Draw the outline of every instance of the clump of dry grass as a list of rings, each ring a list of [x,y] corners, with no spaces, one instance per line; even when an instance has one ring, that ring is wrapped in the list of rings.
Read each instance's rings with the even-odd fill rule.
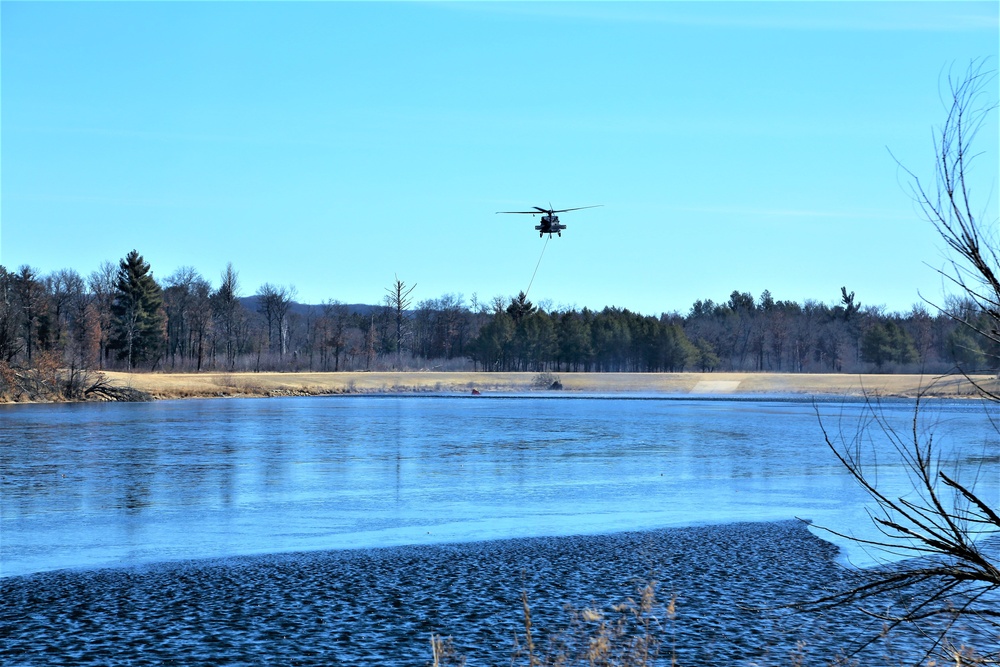
[[[531,609],[526,591],[522,591],[523,635],[515,634],[512,659],[512,666],[537,667],[568,667],[572,665],[587,665],[591,667],[651,667],[659,658],[664,628],[656,612],[662,611],[665,619],[672,624],[676,618],[676,598],[672,597],[665,607],[658,604],[656,596],[657,581],[651,581],[622,602],[605,609],[587,607],[581,610],[567,606],[569,621],[566,629],[549,635],[541,648],[536,641]],[[433,667],[455,666],[460,667],[465,664],[465,658],[455,650],[451,639],[432,635]],[[676,666],[676,652],[671,645],[670,663]]]
[[[559,376],[549,372],[543,372],[534,376],[531,381],[532,388],[536,389],[551,390],[562,389],[563,386]]]
[[[567,629],[548,638],[545,652],[538,653],[531,635],[531,615],[526,593],[522,595],[525,625],[525,647],[515,646],[514,664],[527,658],[527,667],[559,667],[565,665],[585,664],[594,667],[649,667],[658,657],[662,643],[661,636],[664,629],[655,612],[657,608],[656,590],[657,582],[653,581],[636,590],[636,595],[606,609],[588,607],[581,610],[569,608],[570,620]],[[665,610],[667,619],[672,621],[674,601]]]
[[[244,376],[226,373],[221,375],[213,381],[215,384],[223,390],[220,395],[233,396],[245,395],[252,396],[268,396],[272,393],[257,384],[251,382]]]
[[[462,656],[458,654],[453,645],[452,637],[444,638],[436,635],[432,635],[431,640],[431,644],[433,660],[432,667],[440,667],[443,665],[453,665],[456,667],[463,667],[467,660]]]

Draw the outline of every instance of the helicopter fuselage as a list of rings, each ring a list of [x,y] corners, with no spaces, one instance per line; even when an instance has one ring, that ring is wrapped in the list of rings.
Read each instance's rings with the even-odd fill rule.
[[[535,230],[540,232],[540,237],[547,233],[551,236],[553,234],[561,235],[561,231],[566,229],[566,225],[560,223],[557,215],[546,214],[541,217],[540,224],[535,226]]]

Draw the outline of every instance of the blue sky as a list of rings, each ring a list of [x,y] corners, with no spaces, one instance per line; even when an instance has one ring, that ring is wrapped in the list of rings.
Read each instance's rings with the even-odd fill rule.
[[[726,300],[731,291],[771,292],[776,299],[837,301],[843,284],[862,302],[905,312],[923,296],[940,301],[943,245],[916,212],[888,149],[919,176],[933,176],[932,130],[944,119],[945,76],[1000,51],[1000,4],[995,2],[285,3],[1,3],[0,8],[0,263],[12,269],[27,263],[42,272],[72,267],[85,275],[136,248],[162,281],[181,266],[193,266],[216,285],[228,261],[239,273],[244,295],[266,282],[295,287],[300,301],[380,302],[397,274],[421,301],[448,293],[487,300],[526,289],[545,246],[529,297],[553,307],[624,307],[648,314],[688,310],[696,299]],[[997,120],[994,114],[979,138],[974,194],[989,221],[997,220]],[[599,208],[563,215],[568,230],[544,246],[531,217],[494,214],[550,204],[558,208],[603,204]]]

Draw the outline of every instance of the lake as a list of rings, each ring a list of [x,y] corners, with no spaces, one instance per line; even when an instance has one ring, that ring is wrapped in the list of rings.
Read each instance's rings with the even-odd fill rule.
[[[688,664],[710,664],[722,655],[733,664],[785,663],[798,641],[787,631],[766,631],[736,606],[786,603],[846,578],[842,562],[869,565],[881,558],[815,527],[874,537],[862,494],[825,445],[820,427],[852,437],[868,416],[862,403],[769,397],[752,400],[534,394],[491,396],[369,396],[167,401],[153,403],[0,406],[2,633],[15,638],[0,654],[18,664],[230,664],[427,664],[430,632],[454,635],[474,664],[509,664],[522,587],[536,600],[540,617],[556,624],[560,603],[625,597],[642,579],[657,578],[665,594],[678,594]],[[937,400],[927,405],[922,427],[933,432],[947,462],[980,472],[980,492],[995,504],[1000,494],[997,436],[980,402]],[[865,619],[834,617],[806,622],[819,661],[853,639]],[[880,484],[903,493],[906,475],[884,451],[878,459]],[[914,413],[910,401],[885,401],[884,418],[905,432]]]

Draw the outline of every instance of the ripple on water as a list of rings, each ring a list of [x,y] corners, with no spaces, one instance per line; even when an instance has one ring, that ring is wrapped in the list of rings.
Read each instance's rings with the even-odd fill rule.
[[[814,536],[797,521],[712,526],[593,536],[521,539],[459,544],[274,555],[174,563],[134,568],[47,572],[1,580],[0,635],[7,637],[0,650],[4,665],[426,665],[430,662],[429,639],[432,633],[451,635],[471,665],[510,665],[513,632],[521,630],[521,589],[528,591],[536,630],[561,628],[567,618],[562,606],[608,605],[620,601],[651,578],[658,580],[661,599],[677,596],[678,617],[665,630],[683,665],[787,664],[798,640],[806,641],[806,664],[824,664],[857,637],[866,617],[845,611],[826,616],[760,614],[749,609],[809,599],[821,591],[846,583],[849,574],[836,564],[836,548]]]

